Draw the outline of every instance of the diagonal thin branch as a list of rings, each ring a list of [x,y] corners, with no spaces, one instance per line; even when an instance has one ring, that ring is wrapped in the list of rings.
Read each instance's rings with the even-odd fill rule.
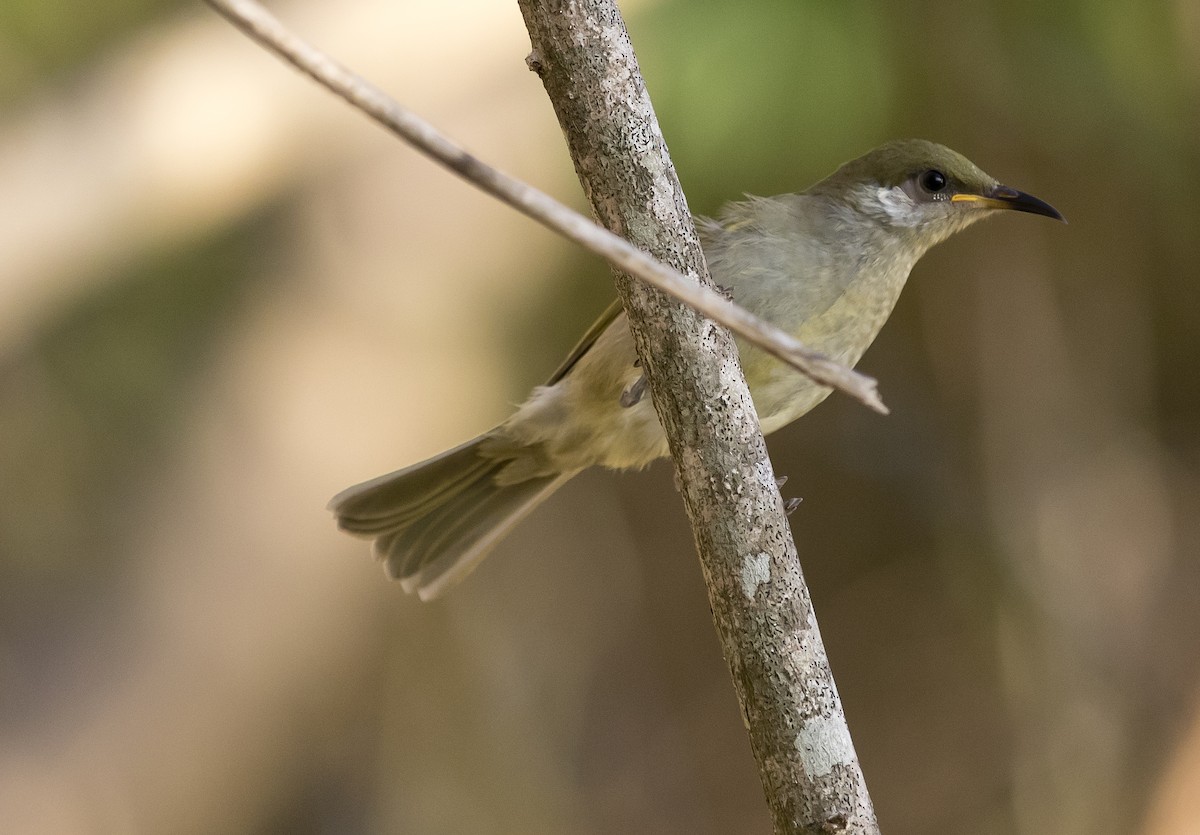
[[[822,384],[840,390],[882,414],[889,412],[878,394],[876,381],[806,347],[792,336],[758,318],[718,293],[647,255],[628,242],[541,191],[486,164],[366,80],[347,69],[287,29],[255,0],[204,0],[209,5],[255,41],[288,62],[418,149],[476,186],[565,237],[608,260],[611,264],[671,295]]]

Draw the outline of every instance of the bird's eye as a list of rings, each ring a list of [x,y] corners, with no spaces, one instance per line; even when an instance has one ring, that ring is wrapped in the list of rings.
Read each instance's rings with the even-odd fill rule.
[[[923,189],[931,193],[936,193],[942,191],[947,185],[948,181],[946,176],[941,171],[934,169],[926,171],[920,175],[919,182]]]

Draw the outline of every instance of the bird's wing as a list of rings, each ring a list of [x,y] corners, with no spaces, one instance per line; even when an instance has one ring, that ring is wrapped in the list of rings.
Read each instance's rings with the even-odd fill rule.
[[[803,322],[826,312],[840,298],[856,271],[840,253],[839,242],[830,240],[826,225],[812,222],[822,214],[808,205],[812,197],[803,194],[764,198],[750,196],[744,201],[725,204],[719,220],[698,224],[709,269],[716,283],[730,291],[733,301],[772,324],[794,333]]]
[[[576,364],[592,346],[603,332],[622,314],[623,310],[620,300],[617,299],[604,311],[583,336],[547,381],[546,385],[553,385],[560,381]]]
[[[591,326],[547,381],[546,385],[553,385],[561,380],[593,345],[599,337],[623,312],[621,301],[616,298]],[[702,241],[727,229],[726,225],[705,217],[697,216],[694,218]]]

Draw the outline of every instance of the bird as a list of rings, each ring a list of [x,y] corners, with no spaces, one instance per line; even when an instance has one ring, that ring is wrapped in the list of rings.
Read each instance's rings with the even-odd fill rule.
[[[908,139],[888,142],[845,164],[803,192],[766,198],[752,196],[726,205],[715,219],[695,219],[711,278],[737,303],[834,360],[854,367],[891,314],[913,266],[931,247],[982,218],[1011,210],[1066,221],[1050,204],[997,181],[959,153],[932,141]],[[617,301],[604,312],[550,377],[503,423],[477,437],[429,459],[348,488],[335,496],[329,505],[342,532],[373,540],[373,552],[404,590],[430,601],[464,578],[512,528],[572,477],[587,468],[636,469],[668,454],[666,438],[651,403],[623,309]],[[774,432],[812,409],[832,392],[760,349],[738,339],[739,356],[763,433]]]

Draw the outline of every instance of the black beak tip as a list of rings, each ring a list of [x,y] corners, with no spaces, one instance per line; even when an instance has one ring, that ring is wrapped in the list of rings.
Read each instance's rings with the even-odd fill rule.
[[[1067,220],[1058,210],[1044,201],[1030,194],[1005,186],[998,186],[993,191],[992,198],[1001,201],[1011,209],[1045,216],[1062,222],[1066,225]]]
[[[1043,204],[1048,211],[1043,212],[1044,216],[1048,217],[1061,222],[1066,225],[1068,222],[1066,218],[1056,209],[1048,204],[1044,203]]]

